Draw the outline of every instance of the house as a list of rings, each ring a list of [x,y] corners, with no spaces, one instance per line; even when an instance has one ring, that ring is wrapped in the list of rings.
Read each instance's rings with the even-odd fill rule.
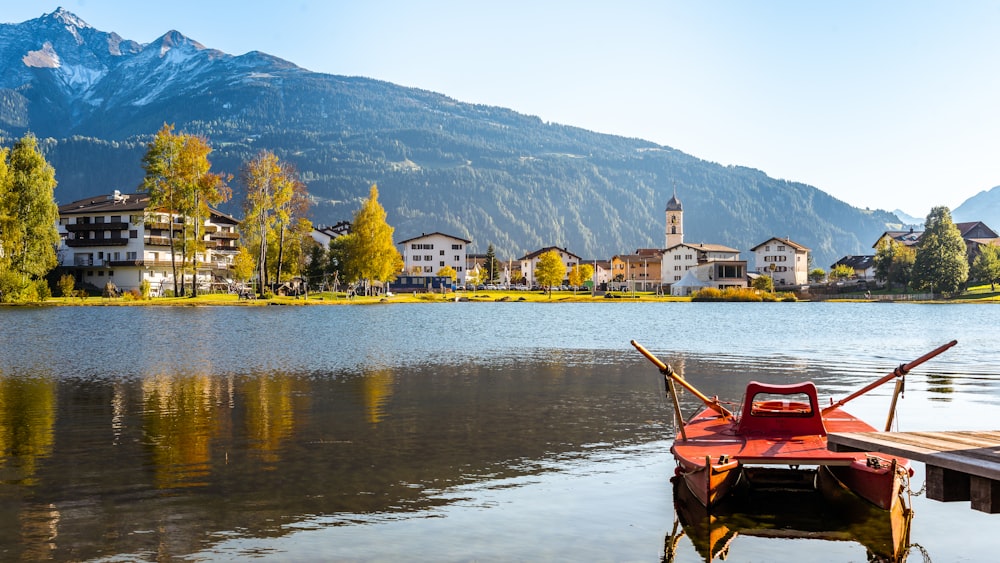
[[[859,255],[857,256],[845,256],[830,266],[831,270],[841,265],[851,268],[854,272],[854,278],[860,280],[875,280],[875,255]]]
[[[341,221],[331,226],[324,226],[314,227],[311,233],[312,239],[325,249],[329,248],[330,242],[334,239],[345,235],[351,233],[351,223],[348,221]]]
[[[705,287],[711,287],[719,289],[742,288],[747,288],[747,278],[746,261],[734,260],[710,260],[687,270],[681,280],[670,285],[671,295],[683,296]]]
[[[102,288],[110,281],[122,290],[138,290],[142,281],[149,281],[152,292],[160,293],[173,285],[172,253],[169,235],[171,222],[174,226],[175,238],[184,225],[182,216],[149,208],[150,196],[145,193],[127,194],[115,193],[83,199],[59,206],[58,232],[61,238],[57,254],[60,266],[72,273],[78,282]],[[228,283],[233,259],[239,250],[238,220],[211,208],[210,214],[202,226],[200,238],[206,249],[197,254],[198,267],[197,278],[200,287],[215,282]],[[181,255],[177,253],[176,262],[180,263]]]
[[[982,221],[955,223],[955,225],[966,244],[966,254],[970,265],[978,255],[982,247],[986,245],[1000,245],[1000,236]],[[886,231],[878,239],[872,247],[877,249],[884,240],[891,239],[910,247],[916,247],[924,231],[914,231],[911,227],[910,231]]]
[[[663,251],[661,279],[666,284],[671,284],[679,282],[687,271],[693,269],[710,262],[725,262],[742,263],[743,271],[746,272],[746,261],[739,261],[739,251],[723,245],[700,243],[694,244],[680,243]],[[746,287],[746,282],[744,278],[742,287]]]
[[[411,275],[434,276],[444,267],[449,266],[457,272],[457,281],[463,284],[466,278],[467,258],[467,247],[471,241],[466,239],[438,232],[434,232],[402,241],[397,244],[402,246],[402,253],[404,264],[404,272]]]
[[[773,237],[751,248],[751,252],[754,252],[757,273],[771,277],[775,287],[795,285],[802,285],[808,283],[808,259],[810,249],[787,238]]]
[[[613,273],[612,277],[618,282],[626,282],[628,288],[643,291],[649,291],[654,290],[662,284],[662,269],[661,264],[663,257],[663,250],[657,249],[639,248],[633,254],[613,256],[611,261]]]
[[[549,251],[555,251],[561,260],[565,269],[564,282],[565,283],[569,270],[582,262],[581,258],[564,248],[550,246],[535,251],[525,255],[517,260],[520,264],[520,270],[524,280],[529,285],[537,285],[537,281],[535,277],[540,256]]]

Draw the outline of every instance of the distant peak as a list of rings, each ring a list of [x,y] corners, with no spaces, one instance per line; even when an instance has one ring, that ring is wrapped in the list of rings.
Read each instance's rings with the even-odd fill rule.
[[[170,30],[158,39],[162,51],[172,48],[177,48],[189,45],[197,49],[205,49],[205,46],[196,41],[189,38],[177,30]]]
[[[44,15],[42,19],[52,19],[57,21],[66,26],[80,29],[92,27],[73,13],[59,6],[56,10],[49,14]]]

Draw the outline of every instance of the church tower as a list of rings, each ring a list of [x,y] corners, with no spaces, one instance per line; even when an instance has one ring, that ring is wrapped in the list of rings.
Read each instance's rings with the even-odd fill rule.
[[[666,211],[665,250],[677,245],[683,243],[683,210],[682,205],[676,195],[676,188],[675,186],[673,197],[667,202]]]

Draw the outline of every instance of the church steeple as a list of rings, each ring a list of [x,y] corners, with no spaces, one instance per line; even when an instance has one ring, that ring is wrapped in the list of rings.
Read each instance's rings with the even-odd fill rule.
[[[683,210],[682,205],[677,197],[675,184],[673,196],[667,203],[666,210],[665,248],[669,248],[683,243]]]

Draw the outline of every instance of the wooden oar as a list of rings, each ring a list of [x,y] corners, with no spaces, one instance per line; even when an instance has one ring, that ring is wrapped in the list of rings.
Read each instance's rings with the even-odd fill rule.
[[[717,412],[725,417],[733,417],[733,414],[720,404],[717,399],[711,399],[703,394],[683,378],[679,376],[667,365],[660,360],[634,340],[630,340],[632,345],[658,368],[661,373],[683,387],[704,403],[708,407]]]
[[[885,376],[839,401],[822,409],[822,415],[831,411],[885,383],[895,378],[905,376],[912,369],[944,352],[957,344],[957,340],[953,340],[945,344],[907,364],[902,364]]]

